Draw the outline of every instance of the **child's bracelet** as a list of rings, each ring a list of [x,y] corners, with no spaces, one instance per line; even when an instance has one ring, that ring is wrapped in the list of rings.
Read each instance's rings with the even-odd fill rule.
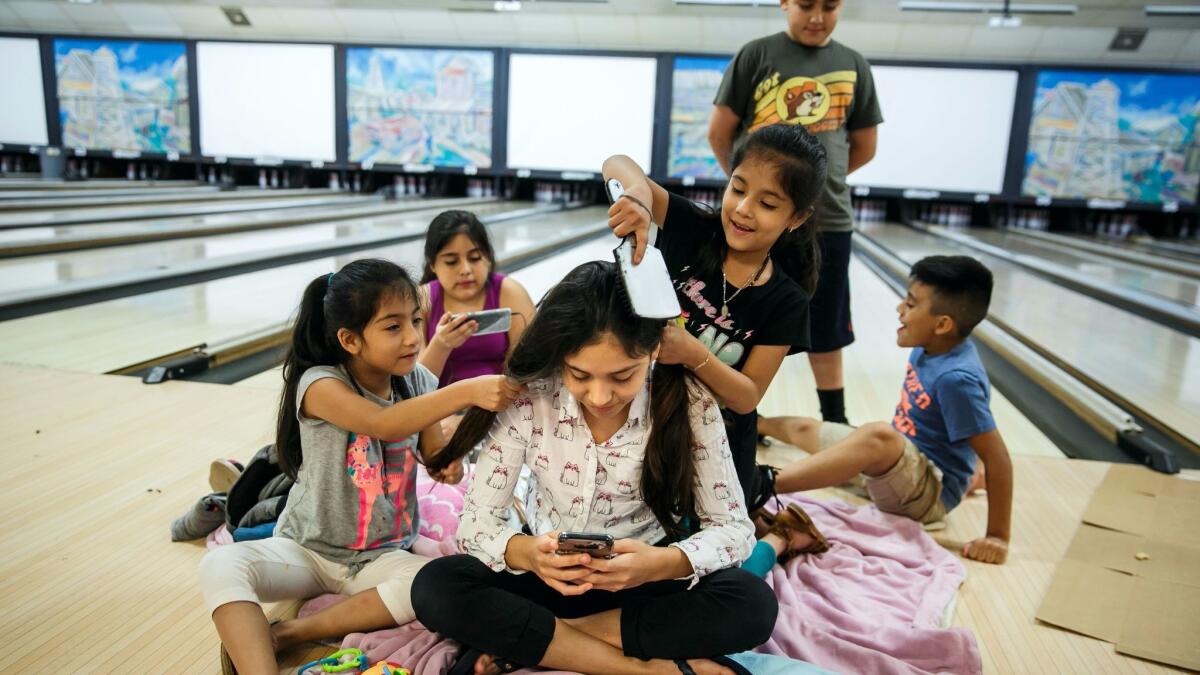
[[[644,203],[641,200],[626,192],[621,195],[622,198],[628,199],[643,208],[647,213],[651,220],[653,220],[653,215],[651,209]]]
[[[694,367],[689,367],[689,369],[692,373],[696,372],[708,364],[711,358],[711,353],[708,353],[703,361],[698,365]]]

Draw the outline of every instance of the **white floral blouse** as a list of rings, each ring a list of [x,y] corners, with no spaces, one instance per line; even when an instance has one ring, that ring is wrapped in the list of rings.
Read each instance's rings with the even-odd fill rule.
[[[530,383],[528,393],[499,414],[486,440],[465,503],[457,538],[460,550],[475,556],[495,571],[520,572],[507,567],[504,557],[509,538],[520,533],[506,525],[514,489],[523,464],[531,468],[532,478],[525,504],[530,530],[536,535],[553,530],[610,534],[614,539],[633,538],[653,545],[667,536],[640,494],[641,473],[650,426],[649,413],[650,383],[634,398],[627,421],[606,443],[595,443],[577,404],[559,377]],[[749,520],[717,403],[706,388],[694,388],[689,413],[695,444],[692,455],[696,469],[696,503],[702,529],[688,539],[672,544],[683,551],[693,567],[692,583],[706,574],[741,563],[748,557],[755,543],[753,523]]]

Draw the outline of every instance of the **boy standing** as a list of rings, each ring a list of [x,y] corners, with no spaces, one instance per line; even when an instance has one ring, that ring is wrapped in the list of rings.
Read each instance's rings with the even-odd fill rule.
[[[727,70],[715,100],[708,138],[720,165],[729,174],[728,158],[734,142],[740,135],[770,124],[803,124],[827,148],[828,177],[811,222],[821,230],[822,259],[818,287],[810,303],[812,343],[809,355],[824,420],[846,423],[841,350],[853,342],[848,272],[853,224],[850,194],[846,185],[846,175],[869,162],[876,152],[876,127],[882,120],[869,64],[861,54],[833,40],[842,0],[779,0],[787,16],[787,30],[743,45]]]
[[[907,295],[898,307],[900,323],[896,340],[901,347],[912,347],[901,398],[891,423],[875,422],[858,428],[801,417],[761,418],[759,430],[815,454],[780,471],[775,482],[779,493],[814,489],[838,485],[861,473],[866,477],[867,492],[880,510],[928,523],[938,521],[955,508],[969,489],[977,457],[986,468],[988,508],[987,535],[963,546],[964,557],[997,564],[1006,561],[1009,540],[1013,479],[1009,454],[990,412],[990,383],[968,334],[986,316],[993,284],[991,272],[975,259],[963,256],[931,256],[913,265]],[[791,548],[803,550],[810,541],[791,541]]]

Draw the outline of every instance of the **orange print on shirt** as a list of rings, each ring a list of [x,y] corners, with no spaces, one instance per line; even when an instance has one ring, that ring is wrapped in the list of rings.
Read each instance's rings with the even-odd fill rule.
[[[901,397],[893,419],[893,428],[911,438],[916,436],[916,430],[915,425],[911,418],[910,413],[914,405],[921,410],[927,409],[932,404],[932,399],[925,390],[911,364],[907,364],[905,381],[902,388]]]
[[[844,127],[849,108],[853,101],[854,87],[857,81],[857,71],[849,70],[832,72],[813,78],[799,76],[779,83],[779,73],[775,73],[763,80],[756,88],[754,117],[748,128],[751,132],[761,127],[777,123],[802,124],[811,132],[816,133],[835,130]]]

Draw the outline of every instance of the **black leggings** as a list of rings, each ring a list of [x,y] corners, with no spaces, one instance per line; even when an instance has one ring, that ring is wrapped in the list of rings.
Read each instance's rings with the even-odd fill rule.
[[[642,659],[659,658],[674,659],[711,657],[747,651],[767,641],[774,628],[779,604],[766,582],[738,568],[723,569],[701,578],[698,584],[689,590],[687,581],[661,581],[617,592],[594,590],[578,596],[563,596],[532,573],[494,572],[473,556],[463,554],[436,559],[422,568],[413,582],[412,601],[418,619],[430,630],[484,652],[529,666],[540,664],[555,632],[555,618],[575,618],[621,608],[621,636],[624,654]]]

